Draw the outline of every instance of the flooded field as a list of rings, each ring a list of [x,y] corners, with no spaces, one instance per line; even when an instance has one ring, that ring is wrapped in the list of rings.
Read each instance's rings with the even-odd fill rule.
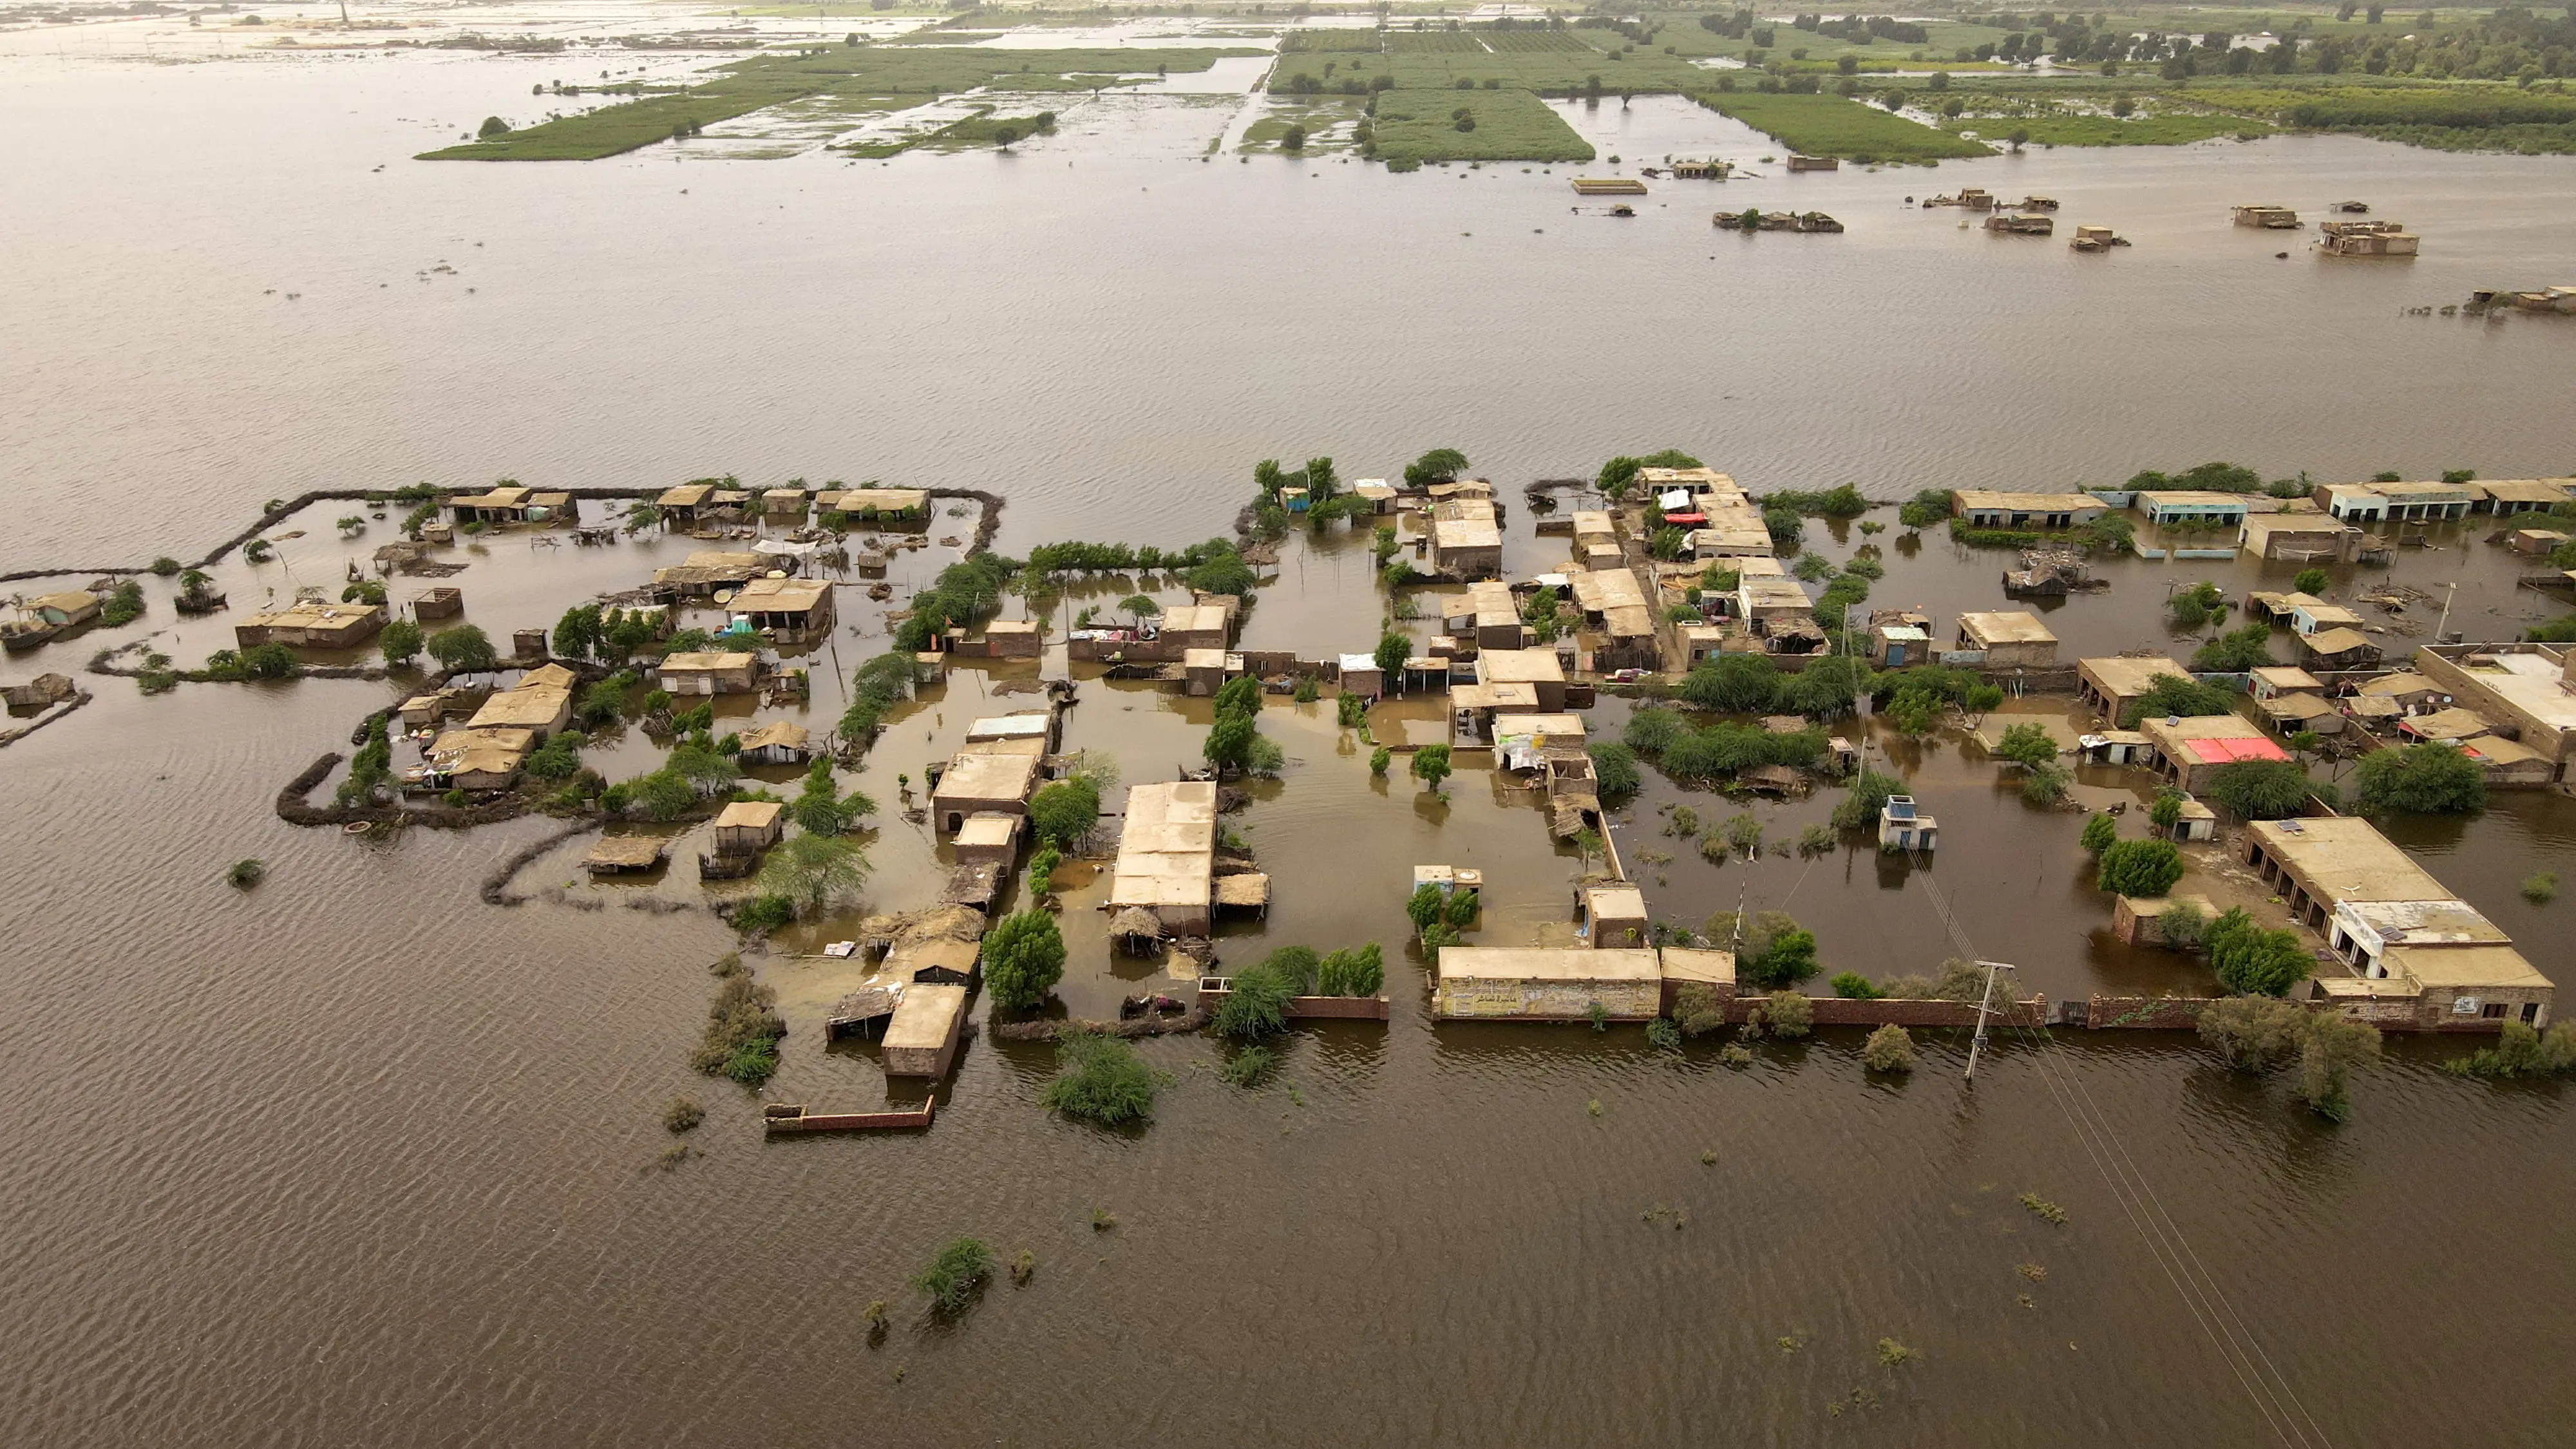
[[[2576,1293],[2576,1125],[2557,1085],[2479,1086],[2435,1069],[2459,1044],[2393,1040],[2337,1128],[2172,1037],[2003,1033],[1967,1088],[1962,1033],[1922,1032],[1924,1068],[1899,1084],[1863,1073],[1856,1031],[1764,1046],[1751,1067],[1651,1049],[1639,1030],[1434,1023],[1401,908],[1416,862],[1480,867],[1490,903],[1472,944],[1549,939],[1586,864],[1509,780],[1470,764],[1434,798],[1314,705],[1269,698],[1260,719],[1289,762],[1224,821],[1275,878],[1272,908],[1217,939],[1235,966],[1282,944],[1385,946],[1393,1020],[1301,1028],[1269,1086],[1224,1086],[1206,1037],[1141,1043],[1171,1081],[1146,1129],[1106,1133],[1044,1112],[1052,1048],[974,1036],[926,1134],[763,1141],[760,1101],[912,1105],[864,1042],[820,1043],[856,911],[788,929],[756,964],[790,1023],[778,1076],[758,1095],[688,1070],[727,930],[695,875],[696,827],[657,876],[592,885],[574,836],[511,875],[521,906],[485,905],[481,882],[557,821],[355,837],[280,821],[278,787],[404,692],[401,679],[187,686],[153,699],[80,665],[133,640],[195,666],[250,608],[347,577],[397,525],[327,501],[271,531],[278,557],[211,569],[232,611],[182,620],[156,577],[142,619],[10,660],[78,675],[96,702],[2,751],[0,1086],[14,1150],[0,1158],[0,1311],[14,1327],[0,1431],[8,1444],[1086,1444],[2556,1445],[2576,1405],[2561,1305]],[[1257,457],[1332,452],[1352,478],[1452,442],[1500,485],[1511,575],[1554,567],[1519,487],[1669,442],[1764,488],[2059,485],[2233,456],[2267,473],[2564,472],[2568,327],[2400,317],[2478,285],[2551,283],[2576,206],[2572,164],[2310,140],[1761,180],[1658,193],[1631,223],[1568,214],[1564,168],[1379,169],[1202,152],[1241,131],[1256,66],[1066,105],[1063,131],[1012,156],[915,154],[857,167],[762,136],[569,167],[406,162],[572,66],[564,57],[121,54],[93,27],[0,33],[0,114],[37,133],[0,235],[17,305],[0,376],[0,466],[18,506],[0,569],[93,568],[199,555],[278,496],[429,481],[654,487],[709,472],[984,488],[1005,495],[1001,551],[1072,537],[1177,545],[1225,530]],[[1857,850],[1714,865],[1665,832],[1675,807],[1754,814],[1774,842],[1826,817],[1833,797],[1737,803],[1656,775],[1610,830],[1660,923],[1786,909],[1817,933],[1826,972],[1925,973],[1954,951],[1932,885],[1976,947],[2049,995],[2206,990],[2197,962],[2115,944],[2074,842],[2083,815],[2030,808],[1958,730],[1911,741],[1866,720],[1848,727],[1944,824],[1928,865]],[[1209,703],[1067,664],[962,665],[897,713],[846,788],[874,797],[864,911],[922,906],[944,879],[943,848],[893,807],[982,715],[1034,704],[1039,679],[1076,678],[1063,739],[1144,784],[1197,761]],[[2515,890],[2536,869],[2576,879],[2576,800],[2505,791],[2481,814],[2390,831],[2557,980],[2576,980],[2564,911]],[[500,640],[705,546],[652,533],[589,549],[499,532],[450,552],[467,615]],[[1291,537],[1241,641],[1311,656],[1372,646],[1383,606],[1364,536]],[[2287,564],[2127,559],[2044,613],[2065,657],[2195,644],[2163,623],[2170,587],[2287,588]],[[2499,639],[2555,614],[2478,522],[2334,579],[2452,596],[2449,629]],[[2426,256],[2399,270],[2339,269],[2223,225],[2227,202],[2364,191],[2427,234]],[[807,705],[718,711],[828,729],[903,600],[960,555],[974,518],[943,512],[890,568],[891,602],[847,587]],[[2111,1141],[2296,1398],[2299,1435],[2268,1422],[2095,1155]],[[1811,522],[1807,548],[1884,557],[1874,604],[1993,609],[2013,555]],[[1969,232],[1899,202],[1962,182],[2050,190],[2139,242],[2105,259]],[[1103,1017],[1170,968],[1109,950],[1098,859],[1060,872],[1067,1012]],[[1772,149],[1711,113],[1648,100],[1568,118],[1606,153]],[[929,1317],[909,1280],[959,1233],[1037,1262],[951,1324]],[[1723,204],[1826,206],[1846,236],[1713,237],[1702,213]],[[653,767],[659,746],[612,727],[584,755],[613,780]],[[708,1109],[687,1161],[663,1166],[662,1104],[685,1093]],[[1433,738],[1441,709],[1412,699],[1373,712],[1378,737]],[[2371,617],[2392,654],[2432,634],[2437,605]],[[2079,803],[2143,802],[2142,775],[2088,768]],[[1098,579],[1054,604],[1114,610],[1138,580]],[[269,866],[256,891],[221,879],[244,856]],[[1631,705],[1605,697],[1591,732],[1615,736]],[[2184,889],[2230,884],[2206,853]]]

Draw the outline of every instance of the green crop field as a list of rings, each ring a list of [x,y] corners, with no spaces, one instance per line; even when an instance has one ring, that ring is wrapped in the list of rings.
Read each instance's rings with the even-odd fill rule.
[[[1449,160],[1587,161],[1596,151],[1545,103],[1524,89],[1386,91],[1378,96],[1374,149],[1378,157],[1398,166]],[[1474,128],[1461,131],[1455,112],[1467,110]]]
[[[681,125],[702,126],[794,101],[816,99],[856,113],[893,109],[998,83],[1007,90],[1046,89],[1042,78],[1139,76],[1150,66],[1185,73],[1208,70],[1219,57],[1264,55],[1266,51],[1242,49],[1084,49],[1018,50],[959,47],[844,46],[813,53],[764,55],[729,64],[699,86],[653,95],[423,154],[425,160],[587,160],[618,154],[670,138]]]
[[[1992,155],[1993,149],[1871,106],[1832,95],[1738,91],[1700,94],[1700,102],[1769,135],[1797,152],[1864,162],[1914,163]]]
[[[2272,126],[2250,118],[2211,113],[2171,112],[2120,119],[2105,115],[1967,116],[1946,121],[1943,128],[1953,133],[1970,132],[1988,142],[2003,141],[2016,131],[2023,131],[2030,145],[2098,147],[2189,144],[2226,137],[2251,137],[2272,134]]]

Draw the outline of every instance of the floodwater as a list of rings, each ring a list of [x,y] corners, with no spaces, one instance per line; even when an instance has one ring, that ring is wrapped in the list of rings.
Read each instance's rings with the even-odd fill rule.
[[[1431,1025],[1424,974],[1400,948],[1406,867],[1435,858],[1489,872],[1488,944],[1543,936],[1583,867],[1525,797],[1470,768],[1436,801],[1402,775],[1376,782],[1326,702],[1263,711],[1292,763],[1228,821],[1277,877],[1273,912],[1218,943],[1235,964],[1281,943],[1387,945],[1394,1020],[1299,1031],[1272,1086],[1223,1087],[1207,1039],[1144,1043],[1173,1081],[1147,1130],[1104,1134],[1042,1112],[1051,1049],[976,1038],[922,1136],[762,1141],[754,1096],[685,1068],[729,933],[692,904],[689,873],[493,909],[477,884],[551,821],[363,840],[277,821],[273,793],[398,686],[342,679],[139,694],[87,675],[96,703],[2,752],[0,1087],[14,1149],[0,1159],[0,1314],[11,1326],[0,1440],[28,1445],[1077,1443],[2206,1445],[2275,1437],[2088,1150],[2114,1140],[2316,1427],[2303,1443],[2553,1445],[2576,1406],[2561,1307],[2576,1290],[2576,1130],[2555,1086],[2481,1088],[2432,1070],[2456,1044],[2395,1043],[2335,1129],[2171,1038],[2002,1038],[1966,1088],[1963,1040],[1929,1033],[1910,1081],[1865,1078],[1851,1033],[1721,1066],[1710,1043],[1658,1054],[1636,1030]],[[280,494],[431,479],[653,484],[709,472],[962,484],[1008,493],[1004,550],[1074,534],[1174,544],[1222,530],[1255,456],[1333,452],[1351,476],[1454,442],[1506,486],[1516,572],[1563,556],[1529,531],[1517,484],[1674,442],[1762,487],[2098,482],[2220,455],[2279,472],[2563,471],[2566,329],[2398,317],[2492,280],[2543,281],[2576,194],[2568,164],[2305,142],[1760,181],[1723,192],[1868,219],[1844,237],[1712,238],[1679,201],[1628,226],[1563,213],[1562,176],[1189,160],[1231,112],[1136,104],[1022,155],[674,164],[664,152],[585,167],[427,167],[402,160],[549,74],[549,62],[437,55],[161,68],[57,58],[16,36],[0,116],[44,121],[0,234],[14,289],[0,449],[17,508],[0,565],[89,567],[199,551]],[[1878,744],[1946,825],[1928,869],[1854,853],[1711,866],[1658,834],[1664,804],[1740,808],[1657,780],[1615,832],[1660,921],[1786,908],[1818,931],[1828,971],[1923,972],[1951,953],[1927,879],[1977,946],[2049,993],[2194,987],[2184,962],[2104,945],[2107,910],[2074,875],[2076,815],[2032,812],[1963,740]],[[2576,806],[2521,794],[2399,836],[2560,979],[2576,979],[2560,916],[2513,891],[2534,868],[2576,879]],[[458,551],[470,618],[501,637],[685,553],[680,539],[544,550],[506,533]],[[1367,649],[1380,625],[1363,542],[1294,542],[1246,624],[1252,647]],[[2253,192],[2307,206],[2354,190],[2427,231],[2429,255],[2400,272],[2330,268],[2213,220]],[[2168,581],[2278,588],[2274,565],[2128,561],[2049,616],[2070,655],[2159,643]],[[2051,190],[2140,240],[2105,259],[1967,233],[1895,200],[1964,183]],[[890,807],[901,785],[1054,662],[956,672],[894,720],[853,785]],[[1206,703],[1085,681],[1066,739],[1153,780],[1193,758]],[[826,968],[773,955],[792,1031],[767,1099],[865,1107],[889,1096],[868,1047],[818,1048]],[[2439,531],[2389,574],[2428,593],[2460,581],[2451,628],[2498,636],[2550,612],[2495,548]],[[1815,525],[1809,543],[1836,561],[1874,541],[1890,567],[1872,602],[1992,608],[2005,556]],[[270,563],[216,569],[236,608],[342,576],[392,525],[341,541],[326,503]],[[1081,863],[1065,873],[1066,1009],[1101,1016],[1163,969],[1109,956]],[[942,1324],[906,1284],[941,1241],[970,1232],[1039,1266]],[[188,665],[229,641],[227,616],[176,622],[157,579],[146,620],[18,659],[10,677],[144,636]],[[867,908],[921,905],[939,875],[931,842],[885,810]],[[882,609],[849,591],[805,721],[828,727],[846,671],[883,646]],[[1726,124],[1638,104],[1618,145],[1704,149]],[[661,1103],[685,1092],[709,1108],[688,1160],[662,1169]],[[943,516],[894,570],[900,600],[973,524]],[[576,841],[520,871],[521,891],[575,882]],[[1829,804],[1752,805],[1777,841]],[[2087,772],[2079,799],[2141,798],[2126,775]],[[652,757],[620,739],[591,753],[614,776]],[[247,855],[272,873],[244,894],[219,875]]]

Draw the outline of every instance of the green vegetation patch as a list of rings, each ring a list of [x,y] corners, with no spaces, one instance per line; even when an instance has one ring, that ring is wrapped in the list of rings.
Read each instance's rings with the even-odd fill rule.
[[[1738,91],[1700,94],[1699,102],[1769,135],[1798,152],[1865,162],[1914,163],[1992,155],[1992,148],[1907,119],[1901,116],[1834,95]]]
[[[845,46],[800,54],[759,56],[727,65],[706,82],[677,92],[657,94],[422,154],[424,160],[584,160],[620,154],[724,120],[811,97],[850,110],[881,110],[904,104],[888,97],[957,95],[1008,79],[1013,89],[1033,89],[1038,77],[1098,77],[1209,70],[1218,58],[1264,54],[1248,49],[1123,50],[1099,49],[1008,50],[951,46]]]
[[[1556,112],[1528,90],[1506,89],[1468,92],[1453,90],[1388,91],[1379,96],[1374,132],[1375,154],[1392,164],[1419,164],[1426,161],[1477,160],[1590,161],[1597,153]]]
[[[1973,116],[1946,121],[1944,128],[1954,133],[1971,132],[1988,141],[2002,140],[2019,131],[2029,144],[2049,146],[2084,146],[2183,145],[2227,137],[2250,139],[2273,133],[2274,127],[2260,120],[2217,113],[2166,112],[2123,119],[2108,115],[2073,114]]]

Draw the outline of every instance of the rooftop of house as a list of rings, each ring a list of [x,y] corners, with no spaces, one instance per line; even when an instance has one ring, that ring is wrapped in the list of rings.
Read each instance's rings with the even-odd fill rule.
[[[807,612],[828,601],[833,586],[826,580],[759,577],[746,582],[728,604],[734,612]]]
[[[727,804],[714,820],[717,829],[742,828],[765,830],[776,824],[786,808],[783,803],[772,801],[735,801]]]
[[[2486,735],[2493,729],[2493,724],[2482,715],[2470,709],[2455,706],[2424,715],[2410,717],[2400,722],[2402,728],[2424,739],[2459,741]]]
[[[1502,538],[1498,526],[1490,521],[1475,519],[1437,519],[1430,525],[1434,549],[1499,548]]]
[[[804,725],[779,719],[739,735],[740,747],[746,751],[772,747],[799,749],[805,748],[811,736]]]
[[[967,800],[1021,800],[1027,797],[1035,782],[1041,760],[1034,754],[964,751],[953,758],[933,791],[933,798]]]
[[[2418,945],[2500,943],[2510,942],[2510,936],[2468,903],[2454,899],[2344,902],[2337,906],[2335,915],[2359,922],[2387,942]]]
[[[2475,480],[2468,486],[2475,492],[2500,501],[2550,504],[2567,500],[2576,494],[2576,478],[2531,480]]]
[[[2576,730],[2576,696],[2562,684],[2562,664],[2554,652],[2514,651],[2486,653],[2470,652],[2450,659],[2468,678],[2553,729]]]
[[[1496,738],[1529,736],[1549,740],[1583,740],[1587,733],[1583,717],[1569,713],[1545,714],[1520,713],[1505,714],[1498,713],[1493,720],[1493,732]]]
[[[2319,657],[2331,657],[2363,648],[2375,647],[2367,636],[2356,629],[2342,626],[2318,629],[2302,637],[2305,647]]]
[[[1587,886],[1583,892],[1586,906],[1595,918],[1622,920],[1643,919],[1646,914],[1646,905],[1640,888],[1630,884],[1621,883]]]
[[[467,722],[470,729],[494,726],[551,729],[571,704],[571,691],[563,686],[547,683],[523,683],[517,687],[493,693]]]
[[[2402,670],[2374,678],[2364,683],[2357,692],[2366,696],[2400,697],[2417,694],[2431,695],[2443,692],[2432,680],[2418,673]]]
[[[1656,950],[1641,948],[1491,948],[1450,946],[1440,950],[1437,972],[1442,979],[1549,981],[1655,981],[1661,978],[1661,965]]]
[[[1493,683],[1453,684],[1449,690],[1449,704],[1451,709],[1534,710],[1538,703],[1535,684],[1523,681]]]
[[[2056,637],[2036,616],[2025,611],[1964,612],[1959,617],[1960,631],[1989,644],[2056,642]]]
[[[2505,944],[2476,944],[2472,945],[2392,946],[2381,957],[2392,973],[2400,972],[2425,986],[2456,989],[2504,988],[2521,989],[2548,989],[2554,984],[2514,948]]]
[[[2338,905],[2344,901],[2433,900],[2449,898],[2452,893],[2365,820],[2347,815],[2250,822],[2246,830],[2266,850]]]
[[[1227,611],[1220,605],[1173,605],[1160,615],[1160,631],[1167,634],[1174,632],[1222,632],[1228,625]]]
[[[1953,497],[1957,507],[1976,511],[2055,512],[2082,510],[2107,511],[2108,506],[2102,499],[2080,492],[2018,492],[2002,490],[1963,490],[1954,490]]]
[[[903,512],[917,510],[928,506],[927,490],[913,489],[860,488],[820,496],[826,507],[833,507],[846,512],[860,512],[871,508],[881,512]]]
[[[1490,685],[1520,683],[1561,683],[1564,679],[1563,668],[1554,649],[1524,649],[1520,650],[1484,650],[1477,657],[1478,681]]]
[[[985,633],[988,638],[997,636],[1012,637],[1038,634],[1041,625],[1035,620],[1003,620],[997,619],[986,624]]]
[[[1006,715],[977,718],[970,723],[966,737],[967,741],[1043,738],[1049,733],[1053,719],[1045,713],[1015,713]]]
[[[683,651],[666,655],[659,664],[660,671],[666,675],[675,671],[687,673],[702,672],[724,672],[750,669],[756,664],[757,656],[751,652],[731,651]]]
[[[2171,718],[2152,717],[2141,721],[2140,730],[2164,753],[2202,764],[2220,764],[2250,761],[2287,761],[2288,753],[2257,724],[2234,714]]]
[[[1736,953],[1721,949],[1668,948],[1660,950],[1661,975],[1668,980],[1732,984],[1736,978]]]
[[[2251,678],[2283,691],[2323,689],[2322,683],[2306,670],[2291,666],[2260,666],[2249,671]]]
[[[1114,909],[1135,906],[1206,907],[1212,896],[1216,787],[1212,782],[1170,782],[1130,787],[1108,904]]]
[[[968,989],[965,985],[936,982],[913,982],[905,987],[902,998],[888,1022],[881,1040],[881,1049],[937,1050],[944,1045],[967,1004]]]
[[[306,628],[343,626],[371,616],[383,617],[383,606],[303,600],[285,609],[251,615],[243,621],[247,626],[271,628]],[[96,603],[96,597],[84,594],[57,594],[37,600],[38,604],[68,610]],[[65,602],[71,598],[85,601],[77,605]]]
[[[1011,845],[1016,839],[1021,826],[1022,817],[994,812],[978,812],[967,817],[954,837],[956,845],[973,847],[1001,847]]]
[[[2245,495],[2221,492],[2190,490],[2144,490],[2135,495],[2139,502],[2155,508],[2247,509],[2249,501]]]
[[[535,733],[531,729],[510,727],[469,727],[442,732],[424,754],[441,773],[503,773],[516,769],[534,745]]]
[[[682,507],[695,506],[704,502],[713,491],[713,484],[685,484],[666,489],[656,500],[661,506]]]

